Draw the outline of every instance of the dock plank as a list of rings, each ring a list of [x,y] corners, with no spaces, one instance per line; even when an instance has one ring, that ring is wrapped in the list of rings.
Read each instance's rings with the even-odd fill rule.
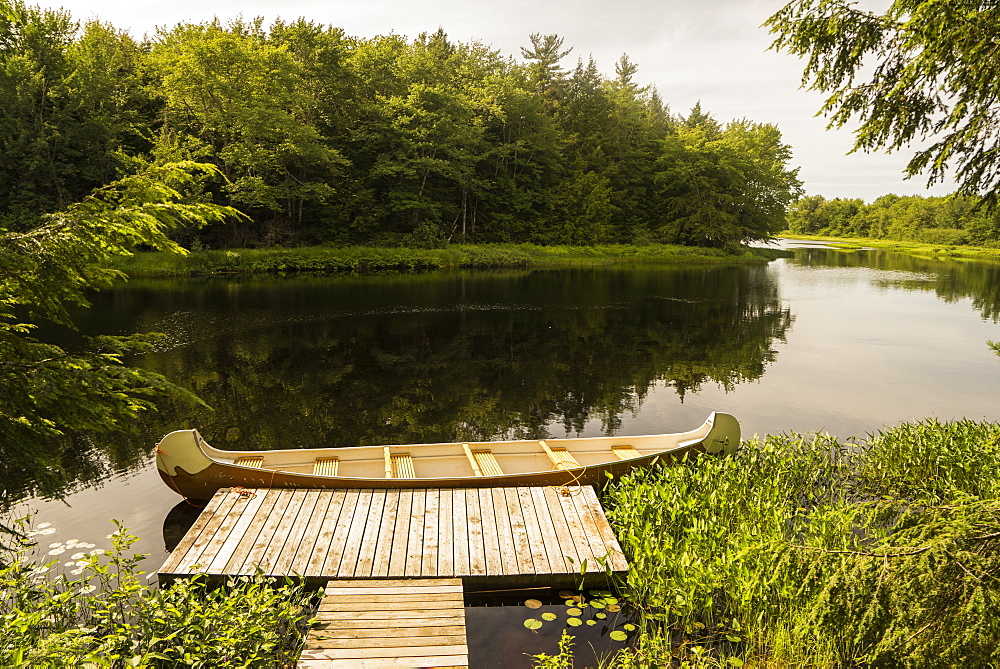
[[[170,554],[160,571],[162,573],[173,573],[179,566],[190,549],[198,540],[202,532],[217,512],[221,504],[227,497],[221,494],[216,494],[202,510],[192,526]]]
[[[452,509],[453,489],[442,489],[439,496],[438,553],[438,561],[436,571],[437,576],[455,576],[454,560],[453,507]]]
[[[501,489],[504,493],[506,501],[507,515],[510,519],[510,523],[515,547],[515,552],[519,574],[536,574],[530,544],[520,503],[516,489],[505,488]]]
[[[374,490],[372,496],[368,512],[368,521],[365,526],[360,542],[358,559],[352,577],[357,578],[370,578],[373,573],[378,545],[378,538],[381,534],[382,526],[385,522],[385,510],[387,491],[383,490]]]
[[[410,577],[419,577],[421,573],[424,526],[424,509],[427,493],[426,489],[414,489],[407,540],[406,562],[403,575]]]
[[[567,525],[566,520],[557,497],[559,493],[555,488],[547,487],[545,488],[534,488],[532,492],[533,496],[542,498],[547,512],[545,516],[551,523],[557,545],[553,552],[549,552],[550,560],[550,566],[554,569],[566,570],[572,572],[577,570],[576,566],[580,561],[575,539]],[[552,554],[558,555],[558,560],[552,561]]]
[[[483,534],[483,524],[479,500],[479,492],[475,489],[466,489],[466,513],[470,564],[469,575],[483,575],[487,574]]]
[[[389,565],[387,575],[391,577],[402,576],[406,574],[407,550],[407,544],[409,536],[409,529],[412,518],[412,507],[414,490],[409,489],[399,491],[399,503],[396,515],[396,524],[394,533],[391,538],[391,545]]]
[[[319,521],[319,532],[316,538],[306,566],[302,574],[307,576],[323,574],[324,564],[328,558],[329,550],[341,514],[344,508],[344,500],[348,491],[342,489],[329,491],[328,502],[325,513]]]
[[[582,515],[584,511],[589,513],[588,524],[596,530],[602,541],[607,553],[612,569],[616,571],[628,571],[628,564],[620,545],[609,524],[594,490],[589,486],[583,488],[580,496],[574,500]]]
[[[439,529],[440,523],[440,490],[433,489],[426,491],[423,521],[423,535],[421,557],[420,575],[424,577],[439,577],[438,566],[438,559],[440,547]]]
[[[458,576],[470,573],[468,523],[466,508],[466,495],[464,490],[452,490],[452,530],[454,557],[453,568],[453,574]]]
[[[503,553],[499,543],[498,533],[500,524],[497,517],[496,501],[495,497],[496,489],[488,489],[480,488],[479,493],[480,515],[482,523],[482,536],[486,573],[490,575],[500,575],[505,573],[502,567]]]
[[[304,575],[308,573],[311,559],[324,528],[330,504],[334,497],[333,491],[317,490],[318,495],[314,505],[310,519],[292,559],[289,570],[292,574]]]
[[[539,520],[532,496],[529,488],[523,487],[513,491],[516,495],[520,505],[525,528],[527,534],[532,558],[534,564],[535,574],[552,573],[549,563]]]
[[[271,513],[266,519],[263,526],[257,536],[252,539],[252,544],[246,552],[246,557],[243,562],[232,571],[236,574],[253,575],[261,562],[266,558],[267,550],[270,545],[291,501],[293,491],[282,488],[279,492]]]
[[[326,555],[320,576],[335,577],[339,571],[345,548],[346,539],[350,530],[357,508],[361,489],[352,489],[347,491],[341,503],[342,507],[337,519],[330,541],[326,547]]]

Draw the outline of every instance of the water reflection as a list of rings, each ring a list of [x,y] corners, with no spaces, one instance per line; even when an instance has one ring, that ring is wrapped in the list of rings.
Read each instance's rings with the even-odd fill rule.
[[[795,248],[792,262],[801,266],[820,268],[861,268],[879,270],[879,275],[875,280],[876,285],[892,288],[933,291],[943,302],[952,303],[967,298],[984,319],[995,322],[1000,321],[1000,263],[936,258],[925,258],[871,249],[867,250],[847,251],[824,248]]]
[[[159,331],[171,335],[169,348],[134,361],[196,391],[213,410],[168,409],[150,418],[138,435],[60,445],[31,473],[0,468],[0,481],[8,502],[28,494],[50,497],[149,461],[150,444],[165,431],[195,425],[219,448],[262,449],[527,437],[581,432],[598,422],[602,433],[614,433],[625,416],[637,412],[653,386],[668,386],[681,399],[711,383],[727,390],[761,377],[793,320],[780,301],[774,276],[763,266],[680,270],[659,268],[460,273],[366,277],[307,277],[260,280],[200,280],[136,282],[98,296],[93,309],[80,314],[81,328],[87,333]],[[662,431],[691,427],[681,420]]]

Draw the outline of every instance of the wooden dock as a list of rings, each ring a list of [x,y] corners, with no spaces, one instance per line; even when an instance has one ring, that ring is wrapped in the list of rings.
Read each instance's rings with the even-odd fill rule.
[[[162,582],[199,573],[214,575],[295,575],[313,582],[349,579],[460,578],[466,586],[486,587],[531,586],[572,587],[605,584],[607,572],[622,575],[629,568],[592,487],[586,486],[459,489],[223,489],[216,494],[158,572]]]
[[[408,579],[404,580],[364,580],[330,581],[298,664],[303,669],[350,667],[356,668],[397,666],[424,667],[452,667],[469,666],[461,579]]]

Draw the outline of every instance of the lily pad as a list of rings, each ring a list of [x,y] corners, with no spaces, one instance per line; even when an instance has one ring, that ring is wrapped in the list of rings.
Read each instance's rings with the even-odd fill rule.
[[[604,598],[604,602],[609,605],[619,604],[619,599],[612,596],[605,596]]]
[[[583,621],[579,618],[573,617],[567,618],[567,625],[575,627],[583,624]]]
[[[568,599],[572,598],[576,596],[572,591],[566,590],[560,590],[558,594],[560,598]]]
[[[591,619],[592,620],[587,620],[586,623],[589,626],[594,626],[598,623],[596,621]]]
[[[618,604],[609,604],[606,606],[606,610],[612,612],[617,612],[621,610],[621,606]]]
[[[556,620],[558,616],[554,613],[549,612],[545,612],[540,615],[543,620],[548,621]]]
[[[636,626],[632,624],[623,624],[623,629],[628,632],[634,631],[636,628]]]
[[[610,633],[609,636],[612,640],[619,641],[625,641],[627,638],[627,634],[620,630],[615,630]]]
[[[571,616],[578,616],[582,615],[582,610],[578,608],[571,608],[567,610],[567,614]]]
[[[525,606],[531,609],[536,609],[541,608],[543,604],[540,600],[534,599],[529,599],[524,602]]]
[[[599,619],[605,619],[607,618],[607,614],[603,612],[599,612],[595,614],[595,617]]]
[[[542,621],[533,618],[529,618],[523,622],[525,627],[532,630],[536,630],[542,627]]]
[[[604,609],[606,605],[603,600],[598,599],[596,600],[592,600],[590,603],[591,606],[597,609]]]

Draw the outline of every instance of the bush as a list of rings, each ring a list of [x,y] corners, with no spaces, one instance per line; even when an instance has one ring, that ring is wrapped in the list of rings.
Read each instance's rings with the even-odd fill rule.
[[[120,526],[110,536],[114,549],[108,552],[76,540],[49,544],[44,554],[57,558],[46,563],[34,558],[38,539],[54,531],[43,524],[28,532],[25,521],[20,521],[17,534],[3,547],[0,574],[0,666],[80,666],[86,662],[107,666],[184,666],[201,667],[294,666],[310,615],[309,595],[289,581],[277,587],[262,577],[230,579],[223,587],[209,588],[203,578],[184,579],[165,589],[151,589],[143,583],[139,565],[146,555],[125,555],[136,539]]]

